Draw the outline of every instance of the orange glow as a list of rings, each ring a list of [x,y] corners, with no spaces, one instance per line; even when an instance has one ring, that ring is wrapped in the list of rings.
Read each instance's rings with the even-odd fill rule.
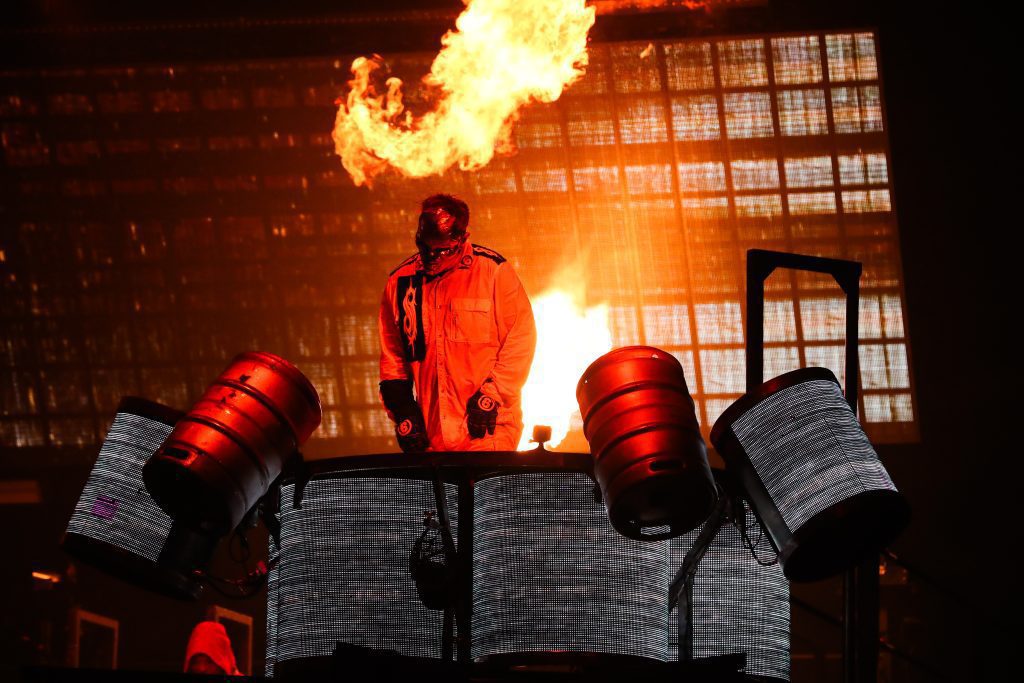
[[[576,384],[583,372],[591,362],[611,349],[612,342],[608,319],[608,307],[604,304],[591,307],[584,307],[584,282],[579,269],[570,269],[562,274],[556,285],[531,301],[536,321],[538,337],[534,360],[522,396],[525,428],[518,449],[529,450],[533,426],[546,425],[552,427],[552,436],[546,446],[550,449],[557,447],[568,434],[572,415],[579,410],[575,395]]]
[[[593,5],[599,15],[613,14],[627,10],[674,9],[697,10],[710,10],[713,0],[594,0]],[[742,4],[735,2],[724,2],[720,0],[714,4],[723,5],[731,5]]]
[[[44,572],[36,571],[32,571],[31,576],[35,579],[52,583],[59,583],[62,578],[58,575]]]
[[[340,104],[332,135],[337,153],[356,185],[370,184],[373,177],[391,168],[406,176],[418,178],[442,173],[456,164],[463,170],[475,170],[487,164],[496,153],[511,152],[510,130],[519,110],[532,101],[547,102],[556,101],[566,87],[582,75],[587,62],[587,34],[594,21],[595,11],[581,0],[467,0],[467,7],[456,20],[456,29],[442,37],[442,47],[422,83],[436,96],[436,108],[416,118],[404,108],[401,79],[387,78],[387,93],[379,95],[370,80],[384,64],[380,56],[357,58],[352,65],[353,78],[347,98]]]

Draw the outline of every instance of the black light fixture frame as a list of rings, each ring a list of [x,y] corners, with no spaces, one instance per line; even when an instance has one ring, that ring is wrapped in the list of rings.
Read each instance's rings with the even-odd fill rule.
[[[830,274],[846,296],[845,397],[852,411],[857,415],[859,379],[859,282],[863,268],[859,262],[756,249],[747,250],[746,287],[746,391],[751,392],[764,382],[764,282],[778,268]],[[844,637],[843,660],[844,683],[874,683],[877,679],[879,628],[879,556],[871,555],[843,574],[843,633]]]

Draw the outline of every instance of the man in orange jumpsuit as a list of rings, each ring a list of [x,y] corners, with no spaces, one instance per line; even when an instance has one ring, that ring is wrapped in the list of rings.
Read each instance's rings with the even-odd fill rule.
[[[497,252],[468,242],[469,209],[465,202],[448,195],[434,195],[423,200],[416,238],[418,253],[405,260],[390,275],[380,304],[379,329],[382,349],[380,395],[395,425],[398,442],[404,452],[468,450],[515,450],[523,429],[520,395],[530,368],[537,340],[531,304],[512,266]]]

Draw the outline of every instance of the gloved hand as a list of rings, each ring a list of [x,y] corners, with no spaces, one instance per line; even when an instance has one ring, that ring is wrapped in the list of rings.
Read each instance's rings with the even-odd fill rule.
[[[430,444],[427,434],[425,422],[418,405],[414,404],[416,409],[403,416],[396,416],[397,420],[395,428],[395,432],[398,443],[404,453],[420,453],[426,451]]]
[[[469,400],[467,406],[467,425],[471,440],[481,438],[488,434],[494,435],[498,411],[498,402],[478,390]]]
[[[407,453],[418,453],[426,451],[429,446],[429,441],[425,423],[420,406],[413,397],[412,382],[408,380],[385,380],[380,383],[380,392],[381,398],[390,416],[394,420],[396,437],[400,448]]]

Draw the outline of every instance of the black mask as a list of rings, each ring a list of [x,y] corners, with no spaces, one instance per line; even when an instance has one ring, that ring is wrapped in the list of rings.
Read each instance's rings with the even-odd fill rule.
[[[454,265],[467,235],[458,231],[455,218],[441,207],[425,211],[420,214],[416,235],[416,242],[425,270],[431,274],[438,273]]]

